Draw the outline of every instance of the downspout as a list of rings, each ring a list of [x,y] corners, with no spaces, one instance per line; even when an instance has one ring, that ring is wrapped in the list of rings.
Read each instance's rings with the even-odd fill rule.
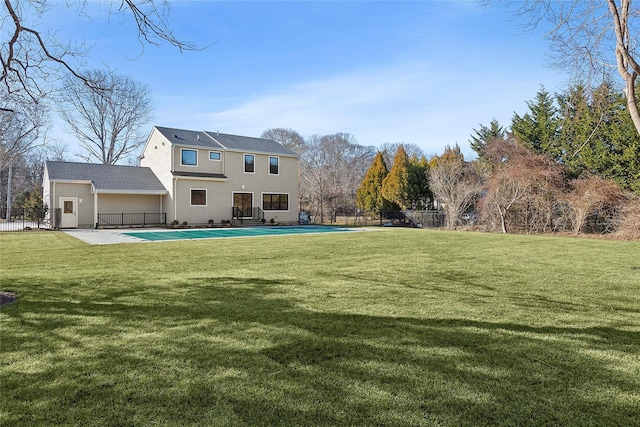
[[[177,183],[176,185],[177,178],[174,176],[172,179],[172,192],[171,196],[174,209],[174,215],[173,220],[177,220],[177,210],[176,193],[176,189]],[[170,143],[171,157],[171,166],[170,170],[175,172],[175,147],[173,143]]]
[[[98,223],[98,194],[96,190],[95,191],[95,186],[92,184],[94,195],[94,218],[95,228],[97,229],[99,224]]]
[[[174,220],[177,220],[177,206],[176,193],[177,179],[175,176],[173,179],[173,195],[174,215]]]
[[[53,229],[58,229],[60,225],[61,224],[53,223],[57,221],[56,220],[55,209],[57,209],[57,204],[55,196],[55,189],[56,181],[52,179],[51,183],[50,194],[50,202],[51,206],[50,213],[50,224],[55,228]]]

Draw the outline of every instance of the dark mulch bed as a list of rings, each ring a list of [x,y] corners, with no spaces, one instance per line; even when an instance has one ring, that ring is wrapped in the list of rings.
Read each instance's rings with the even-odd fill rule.
[[[17,298],[17,294],[10,292],[4,291],[0,291],[0,307],[13,303]]]

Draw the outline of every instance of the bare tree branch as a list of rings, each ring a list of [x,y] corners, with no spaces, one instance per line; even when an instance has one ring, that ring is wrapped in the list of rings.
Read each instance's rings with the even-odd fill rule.
[[[55,88],[55,82],[66,74],[70,75],[97,91],[103,90],[97,83],[80,71],[84,66],[76,61],[87,54],[88,48],[82,45],[63,44],[56,36],[47,33],[45,15],[52,0],[41,0],[26,2],[18,0],[3,0],[2,7],[6,12],[6,17],[2,18],[2,35],[7,40],[2,40],[0,46],[0,60],[2,67],[0,74],[0,83],[6,87],[9,94],[19,94],[28,102],[36,102],[48,96]],[[138,39],[142,45],[146,43],[157,45],[168,43],[182,51],[202,49],[192,43],[181,41],[174,34],[170,27],[170,4],[168,0],[146,0],[135,2],[131,0],[113,0],[108,11],[109,15],[132,15],[138,30]],[[85,0],[67,0],[66,7],[71,13],[74,6],[79,6],[79,10],[73,13],[84,15]],[[9,111],[13,108],[0,100],[0,110]],[[28,17],[34,22],[27,24]]]
[[[516,17],[524,19],[526,29],[531,30],[546,22],[551,23],[551,29],[544,35],[550,42],[552,65],[572,71],[576,80],[588,83],[593,80],[610,81],[616,72],[621,77],[624,84],[628,110],[638,134],[640,135],[640,95],[636,88],[638,78],[640,74],[639,28],[640,8],[632,6],[632,0],[568,0],[564,1],[546,0],[527,0],[508,3],[515,7],[514,13]],[[484,3],[498,3],[494,0],[485,0]]]
[[[114,164],[136,151],[145,140],[145,135],[142,130],[151,117],[153,109],[150,98],[149,88],[145,85],[134,81],[125,76],[103,71],[90,71],[85,73],[91,80],[96,82],[105,90],[98,92],[92,90],[78,80],[69,76],[66,80],[64,89],[60,96],[65,108],[60,110],[60,115],[80,141],[85,153],[78,156],[88,161],[97,161],[104,164]]]

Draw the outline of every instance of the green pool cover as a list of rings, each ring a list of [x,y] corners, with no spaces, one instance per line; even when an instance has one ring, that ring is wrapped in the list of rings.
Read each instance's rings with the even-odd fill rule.
[[[235,228],[205,229],[200,229],[173,231],[157,231],[125,232],[121,234],[146,240],[155,241],[174,240],[197,239],[227,238],[234,237],[249,237],[275,235],[284,235],[314,233],[339,232],[352,231],[351,229],[335,227],[311,226],[294,226],[290,227],[257,227]]]

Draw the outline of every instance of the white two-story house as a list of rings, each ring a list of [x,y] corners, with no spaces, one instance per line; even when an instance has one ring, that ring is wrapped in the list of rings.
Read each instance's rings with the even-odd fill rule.
[[[217,222],[223,219],[273,219],[280,223],[290,223],[298,221],[298,187],[299,159],[296,153],[273,140],[232,135],[215,132],[201,132],[159,127],[154,127],[141,154],[140,166],[149,167],[168,191],[164,199],[164,208],[169,223],[174,220],[205,224],[211,219]]]
[[[273,140],[209,132],[192,131],[154,126],[141,153],[139,166],[116,166],[68,162],[46,161],[43,183],[43,198],[50,209],[52,221],[63,228],[163,224],[169,224],[174,221],[191,225],[219,223],[223,220],[233,220],[237,223],[247,220],[271,220],[283,224],[297,223],[298,217],[298,187],[299,159],[296,153]],[[61,217],[54,217],[57,211]]]

